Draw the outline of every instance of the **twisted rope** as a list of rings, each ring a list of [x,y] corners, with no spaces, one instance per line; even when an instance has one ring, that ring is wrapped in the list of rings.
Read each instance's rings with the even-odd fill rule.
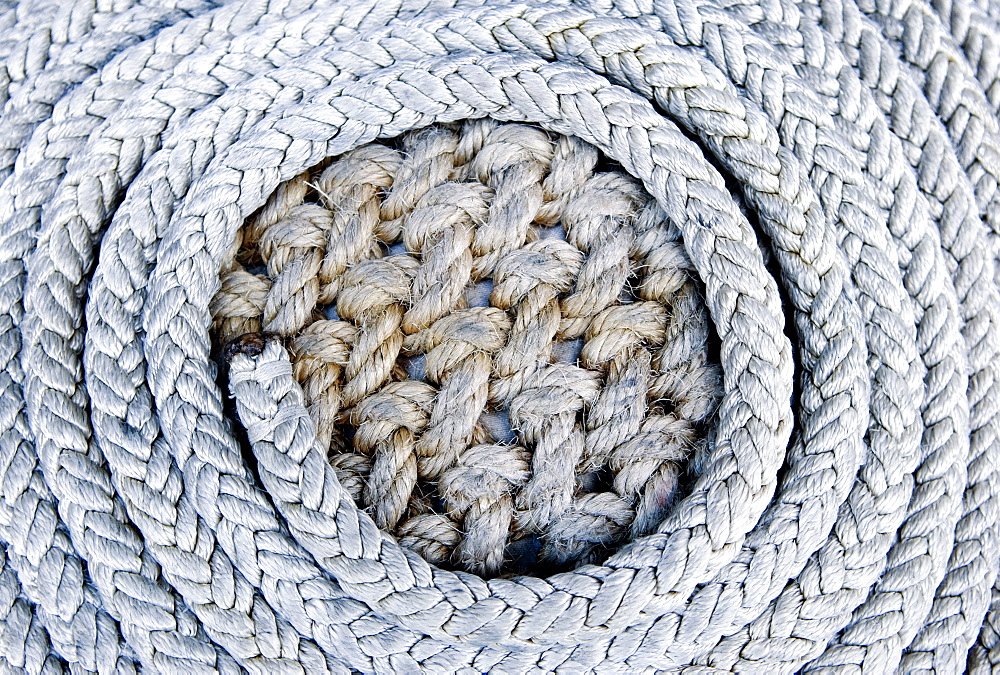
[[[309,0],[59,5],[38,0],[0,10],[0,164],[0,663],[29,672],[216,672],[714,668],[788,672],[818,669],[984,671],[997,665],[1000,459],[998,368],[998,107],[996,3],[664,0],[533,3]],[[538,561],[570,570],[550,576],[494,576],[535,535]],[[230,346],[222,380],[214,358],[224,340],[261,331]],[[706,371],[717,358],[722,374],[717,412]],[[690,462],[691,485],[676,487],[677,462]],[[600,152],[631,178],[601,168]]]
[[[370,458],[362,505],[382,530],[411,532],[434,498],[445,500],[439,523],[463,534],[451,554],[464,569],[494,576],[504,567],[506,549],[528,536],[542,539],[538,557],[565,566],[596,554],[595,546],[618,544],[628,524],[635,535],[650,534],[664,517],[678,487],[678,469],[696,443],[697,428],[715,408],[717,376],[707,351],[707,322],[684,249],[655,222],[649,232],[637,231],[639,204],[656,205],[621,173],[592,173],[598,155],[592,148],[562,136],[558,157],[546,135],[531,127],[474,122],[460,129],[432,128],[403,137],[404,155],[382,145],[363,146],[311,175],[300,175],[277,190],[266,208],[243,227],[242,247],[212,304],[217,345],[261,329],[292,339],[295,369],[318,434],[335,465],[351,455]],[[493,272],[489,305],[513,313],[475,310],[475,242],[511,218],[511,196],[534,190],[524,223],[543,218],[547,229],[523,229],[522,246],[503,254]],[[667,276],[671,285],[660,289],[661,302],[639,301],[615,308],[633,274],[640,289],[652,281],[648,273]],[[382,386],[407,370],[404,351],[410,364],[420,363],[432,388]],[[321,268],[354,245],[357,259],[336,283],[326,281]],[[571,353],[582,332],[580,362],[592,371],[547,366],[554,353]],[[527,448],[510,455],[498,446],[469,444],[508,438],[503,415]],[[681,376],[671,361],[655,372],[661,385],[652,390],[654,351],[674,355],[688,370]],[[583,177],[562,194],[551,192],[561,171]],[[589,492],[604,469],[618,496]],[[499,409],[491,414],[500,438],[489,438],[490,419],[480,417],[488,399]],[[377,242],[413,253],[379,258]],[[647,404],[665,399],[666,413],[646,419]],[[631,266],[630,253],[644,234],[648,246]],[[267,274],[253,275],[239,262],[266,266]],[[491,452],[530,469],[507,469]],[[333,195],[359,176],[346,199]],[[303,202],[311,184],[321,204]],[[331,311],[333,300],[340,320],[317,319]],[[361,420],[358,427],[342,426],[353,417]],[[660,260],[646,269],[645,257]],[[508,233],[508,249],[519,241]],[[416,538],[409,544],[428,552]],[[411,210],[398,211],[404,199]]]

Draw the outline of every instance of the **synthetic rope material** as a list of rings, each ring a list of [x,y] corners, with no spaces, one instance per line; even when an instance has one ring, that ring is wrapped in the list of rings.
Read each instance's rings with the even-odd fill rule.
[[[352,672],[700,669],[984,672],[1000,664],[1000,381],[998,254],[1000,250],[1000,10],[992,2],[675,0],[522,3],[491,0],[54,3],[42,0],[0,6],[0,664],[29,672]],[[524,531],[537,539],[538,559],[510,575]]]

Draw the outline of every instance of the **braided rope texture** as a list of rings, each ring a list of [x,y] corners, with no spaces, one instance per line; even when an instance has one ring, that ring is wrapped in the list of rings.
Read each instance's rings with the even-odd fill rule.
[[[283,183],[240,232],[241,246],[212,304],[214,340],[228,360],[249,349],[263,351],[261,331],[285,338],[320,444],[341,482],[381,528],[430,561],[490,577],[514,568],[537,573],[545,563],[564,568],[597,561],[607,548],[654,532],[677,495],[682,463],[709,451],[702,427],[717,406],[720,376],[708,348],[708,322],[700,290],[676,230],[667,226],[656,202],[622,171],[595,171],[599,156],[593,147],[565,135],[552,140],[539,128],[486,119],[454,129],[432,127],[404,135],[397,150],[375,142],[352,151],[329,165]],[[256,427],[275,423],[271,413],[250,423],[250,409],[239,408],[241,420]],[[240,406],[250,394],[233,388]]]
[[[0,671],[39,673],[614,672],[993,672],[1000,660],[1000,2],[981,0],[27,0],[0,4]],[[534,546],[537,569],[515,569]]]

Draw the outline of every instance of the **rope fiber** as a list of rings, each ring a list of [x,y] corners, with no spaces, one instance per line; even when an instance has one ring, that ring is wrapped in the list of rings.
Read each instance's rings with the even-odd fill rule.
[[[453,561],[467,571],[490,576],[515,568],[537,572],[545,566],[571,567],[595,560],[623,539],[651,534],[666,516],[678,489],[681,466],[706,439],[701,429],[718,402],[718,368],[710,359],[704,303],[676,230],[667,227],[655,201],[621,171],[594,171],[599,154],[592,147],[563,135],[553,144],[538,128],[480,120],[457,129],[431,128],[405,135],[401,151],[377,144],[360,147],[321,170],[285,182],[241,231],[242,245],[213,302],[213,339],[229,362],[248,345],[261,352],[261,331],[289,339],[295,373],[318,436],[341,484],[354,486],[353,498],[378,524],[436,565]],[[272,412],[254,424],[275,425]],[[522,561],[507,552],[524,551]],[[239,407],[246,399],[234,389]]]
[[[56,673],[641,672],[991,672],[1000,666],[1000,8],[993,0],[546,0],[25,0],[0,4],[0,672]]]

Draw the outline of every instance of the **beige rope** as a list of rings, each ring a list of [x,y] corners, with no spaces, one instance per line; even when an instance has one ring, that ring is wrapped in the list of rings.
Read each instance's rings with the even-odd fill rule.
[[[562,567],[594,561],[629,538],[649,534],[663,520],[683,481],[684,466],[703,436],[720,394],[718,368],[709,357],[707,321],[698,285],[677,234],[665,231],[652,199],[621,170],[595,171],[599,153],[578,139],[550,135],[531,126],[480,121],[407,133],[396,151],[381,143],[366,145],[281,185],[243,229],[235,259],[261,268],[256,276],[235,261],[212,304],[217,345],[263,330],[285,337],[320,440],[353,497],[384,529],[430,560],[492,577],[526,563],[507,552],[522,539],[539,540],[538,561]],[[420,361],[422,377],[410,378],[406,365]]]

